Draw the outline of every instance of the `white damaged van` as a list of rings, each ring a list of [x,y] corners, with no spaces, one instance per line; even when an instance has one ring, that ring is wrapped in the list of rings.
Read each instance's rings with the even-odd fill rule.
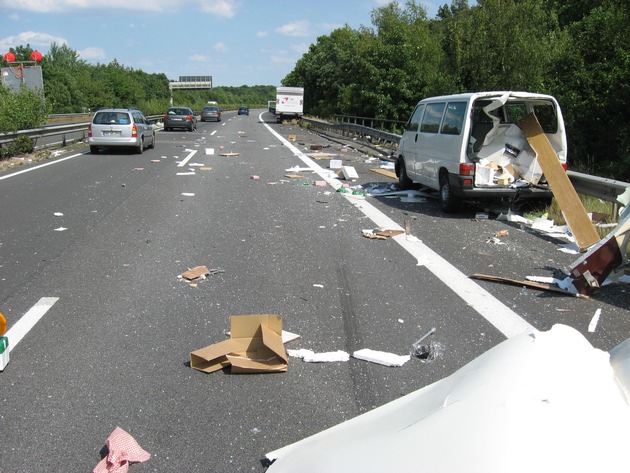
[[[491,92],[468,93],[428,98],[419,102],[406,125],[398,147],[395,168],[401,189],[408,189],[414,182],[438,191],[442,209],[446,212],[454,212],[461,200],[509,199],[515,202],[531,199],[550,199],[552,195],[533,151],[519,125],[519,120],[533,112],[566,171],[567,143],[565,127],[561,110],[557,101],[553,96],[524,92],[495,91]]]

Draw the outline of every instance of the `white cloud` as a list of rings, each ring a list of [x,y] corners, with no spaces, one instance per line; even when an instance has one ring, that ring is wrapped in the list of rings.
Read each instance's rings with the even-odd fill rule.
[[[226,44],[222,42],[218,42],[220,43],[216,43],[213,47],[214,50],[220,52],[224,52],[228,49]]]
[[[234,0],[200,0],[199,2],[202,12],[226,18],[231,18],[235,16],[238,7],[238,3]]]
[[[256,33],[256,37],[263,38],[268,36],[268,32],[264,31],[259,31]]]
[[[188,59],[194,62],[200,62],[205,63],[210,61],[210,59],[208,56],[201,54],[195,54],[193,55],[188,57]]]
[[[274,63],[289,63],[293,64],[295,61],[294,59],[286,56],[271,56],[271,61]]]
[[[275,29],[276,32],[282,34],[289,36],[306,36],[310,35],[309,30],[310,25],[308,20],[301,20],[289,23]]]
[[[81,59],[86,61],[93,60],[100,60],[105,58],[105,52],[102,48],[98,47],[89,47],[79,51],[77,51],[78,55]]]
[[[0,51],[7,50],[12,47],[23,46],[29,44],[31,48],[35,49],[40,48],[48,48],[53,43],[60,45],[68,44],[67,40],[60,37],[56,37],[46,33],[38,32],[28,31],[15,35],[0,39]]]
[[[290,47],[292,50],[302,54],[306,53],[309,49],[310,45],[309,43],[298,43],[300,44],[295,44]]]
[[[4,8],[16,10],[25,10],[39,13],[60,12],[73,11],[79,9],[99,9],[118,10],[155,11],[159,12],[164,11],[169,11],[173,4],[173,0],[154,0],[142,2],[135,2],[127,0],[110,0],[105,4],[88,0],[0,0],[0,8]]]

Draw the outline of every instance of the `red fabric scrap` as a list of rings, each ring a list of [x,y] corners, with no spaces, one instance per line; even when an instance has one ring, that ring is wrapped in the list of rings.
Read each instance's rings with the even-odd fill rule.
[[[94,469],[92,473],[126,473],[130,463],[147,461],[150,457],[150,453],[146,452],[129,433],[119,427],[117,427],[110,435],[105,443],[108,449],[108,454],[98,464]]]

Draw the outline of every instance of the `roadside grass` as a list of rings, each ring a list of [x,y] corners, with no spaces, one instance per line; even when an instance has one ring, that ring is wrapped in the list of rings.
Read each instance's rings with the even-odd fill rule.
[[[611,202],[607,202],[592,196],[578,194],[581,200],[587,213],[592,213],[599,223],[604,224],[618,223],[618,216],[615,212],[615,207]],[[544,216],[549,219],[554,221],[556,225],[565,225],[566,221],[560,207],[554,197],[549,206],[538,211],[526,213],[523,215],[529,218],[536,218]],[[615,227],[596,225],[596,230],[601,239],[606,237]],[[630,259],[630,244],[626,249],[626,257]]]

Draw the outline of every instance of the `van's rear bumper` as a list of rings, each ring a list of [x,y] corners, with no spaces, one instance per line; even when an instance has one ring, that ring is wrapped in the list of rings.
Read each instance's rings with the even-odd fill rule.
[[[535,186],[531,185],[519,187],[503,186],[498,186],[472,187],[464,185],[464,180],[470,180],[472,176],[464,176],[449,174],[450,181],[450,185],[453,195],[465,199],[473,200],[478,199],[492,199],[509,198],[530,199],[547,199],[553,196],[551,189],[546,185]]]

